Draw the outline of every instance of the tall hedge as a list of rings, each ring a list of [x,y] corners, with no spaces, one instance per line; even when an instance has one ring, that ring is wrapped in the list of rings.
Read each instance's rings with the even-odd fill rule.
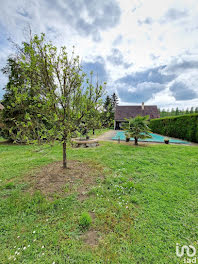
[[[153,132],[167,136],[178,138],[198,143],[198,114],[186,114],[188,115],[177,116],[167,117],[155,119],[150,120],[150,127]]]

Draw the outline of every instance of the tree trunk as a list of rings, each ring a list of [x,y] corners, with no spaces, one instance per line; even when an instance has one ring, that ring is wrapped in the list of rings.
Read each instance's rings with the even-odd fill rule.
[[[133,138],[135,139],[135,143],[134,141],[135,145],[138,145],[138,141],[137,137]]]
[[[93,129],[93,135],[95,135],[95,129]]]
[[[66,140],[64,140],[63,143],[63,167],[64,169],[67,168],[67,164],[66,153]]]

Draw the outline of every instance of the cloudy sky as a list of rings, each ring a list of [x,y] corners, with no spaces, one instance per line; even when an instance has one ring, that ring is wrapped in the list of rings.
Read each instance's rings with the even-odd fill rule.
[[[101,82],[106,81],[108,93],[117,92],[121,104],[139,104],[143,101],[147,104],[156,104],[161,108],[170,108],[174,107],[184,108],[198,105],[198,7],[197,0],[95,0],[0,0],[0,69],[4,66],[8,55],[12,52],[12,48],[7,40],[10,36],[16,43],[21,43],[25,38],[25,28],[30,25],[34,33],[45,32],[48,38],[57,46],[66,45],[69,51],[74,44],[76,53],[81,57],[84,70],[88,72],[92,70],[97,73]],[[0,73],[0,100],[3,95],[3,88],[7,79]]]

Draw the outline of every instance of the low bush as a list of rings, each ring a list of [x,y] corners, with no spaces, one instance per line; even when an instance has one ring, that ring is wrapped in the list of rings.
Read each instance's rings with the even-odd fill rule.
[[[10,182],[5,185],[5,189],[14,189],[15,188],[15,184],[12,182]]]
[[[153,132],[167,136],[183,139],[194,142],[198,142],[198,114],[190,114],[186,115],[178,116],[167,117],[155,119],[150,120],[150,127]]]
[[[88,229],[90,226],[92,222],[92,219],[89,213],[87,212],[83,212],[80,217],[79,220],[79,226],[83,229]]]

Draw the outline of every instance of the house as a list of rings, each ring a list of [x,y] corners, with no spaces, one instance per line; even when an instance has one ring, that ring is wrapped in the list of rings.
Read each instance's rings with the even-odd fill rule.
[[[144,103],[141,104],[143,105],[137,106],[116,106],[115,115],[114,125],[114,129],[121,129],[122,123],[127,121],[125,119],[125,118],[130,119],[128,118],[133,118],[139,115],[144,116],[149,115],[151,119],[160,117],[160,114],[156,105],[144,105]]]

